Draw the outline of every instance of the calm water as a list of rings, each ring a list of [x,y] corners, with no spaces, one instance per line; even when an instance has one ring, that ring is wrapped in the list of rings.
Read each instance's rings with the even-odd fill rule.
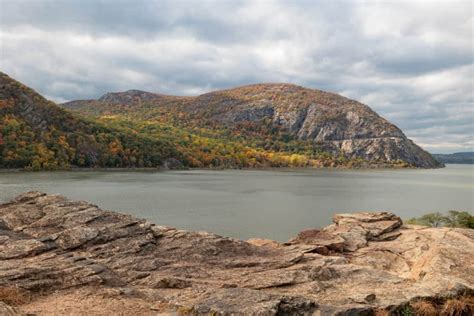
[[[39,190],[51,193],[59,193],[74,199],[87,200],[107,209],[125,212],[162,224],[192,230],[205,230],[239,238],[262,237],[284,241],[295,235],[299,231],[306,228],[320,227],[329,224],[333,213],[368,210],[389,210],[405,218],[435,211],[445,211],[452,209],[474,211],[474,167],[466,165],[448,165],[446,169],[430,170],[280,170],[273,171],[253,170],[209,171],[123,172],[119,171],[103,172],[88,171],[74,172],[0,172],[0,202],[5,202],[22,192],[30,190]]]

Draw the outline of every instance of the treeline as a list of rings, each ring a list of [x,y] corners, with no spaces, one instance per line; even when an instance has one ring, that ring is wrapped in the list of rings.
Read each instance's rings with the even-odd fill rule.
[[[474,217],[470,213],[466,211],[462,211],[450,210],[447,214],[443,214],[439,212],[426,214],[418,218],[411,218],[404,223],[419,225],[435,227],[445,226],[450,227],[474,228]]]
[[[328,153],[316,150],[314,146],[295,142],[293,148],[291,140],[287,143],[277,139],[273,140],[275,144],[280,143],[281,147],[263,148],[258,144],[264,139],[247,139],[243,137],[235,137],[226,135],[227,131],[211,130],[203,128],[192,128],[186,129],[152,121],[148,121],[133,119],[128,119],[121,116],[101,117],[100,122],[106,125],[125,132],[139,134],[154,139],[162,139],[174,144],[180,153],[185,165],[194,168],[252,168],[275,167],[354,167],[361,166],[367,162],[360,159],[348,159],[343,156],[334,156]]]
[[[92,129],[66,133],[51,126],[42,131],[35,131],[20,118],[10,114],[4,115],[0,114],[0,168],[23,168],[36,170],[43,169],[66,169],[72,166],[83,167],[156,167],[161,165],[164,159],[171,157],[181,157],[171,144],[141,137],[134,137],[116,131],[105,129]]]

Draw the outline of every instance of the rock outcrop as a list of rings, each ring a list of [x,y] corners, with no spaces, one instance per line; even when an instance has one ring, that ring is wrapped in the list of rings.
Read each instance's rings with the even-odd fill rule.
[[[154,100],[162,98],[166,98],[168,96],[148,92],[137,90],[129,90],[124,92],[117,92],[107,93],[100,97],[98,101],[107,103],[120,104],[140,105],[143,102]]]
[[[198,315],[343,315],[372,314],[377,310],[396,311],[411,301],[423,298],[441,300],[462,295],[472,295],[474,287],[474,231],[466,229],[434,228],[403,226],[400,218],[388,212],[343,214],[334,216],[334,224],[323,229],[305,231],[286,243],[254,239],[247,242],[204,232],[191,232],[154,224],[128,215],[103,210],[86,202],[71,201],[61,196],[30,192],[0,206],[0,313],[11,315],[20,313],[51,314],[152,315],[175,312]]]
[[[226,125],[239,124],[243,122],[259,122],[266,119],[271,120],[273,127],[278,127],[301,140],[309,140],[318,144],[323,150],[336,154],[341,154],[350,158],[359,158],[369,161],[385,161],[390,162],[401,160],[418,167],[430,168],[442,166],[432,156],[406,137],[402,131],[396,126],[380,116],[368,106],[358,102],[333,93],[287,84],[259,84],[227,90],[214,92],[197,97],[193,107],[197,113],[203,111],[212,113],[210,120]]]

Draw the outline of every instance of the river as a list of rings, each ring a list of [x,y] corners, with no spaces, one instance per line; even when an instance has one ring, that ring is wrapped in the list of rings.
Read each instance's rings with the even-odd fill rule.
[[[50,172],[0,172],[0,202],[5,202],[22,192],[32,190],[63,194],[73,199],[86,200],[106,209],[129,213],[141,218],[146,218],[156,223],[191,230],[203,230],[244,239],[252,237],[268,238],[283,241],[287,240],[303,229],[320,227],[330,224],[332,215],[343,212],[389,210],[404,218],[412,217],[435,211],[445,212],[452,209],[474,211],[474,165],[449,165],[443,169],[421,170],[331,170],[309,169],[283,170],[200,170],[178,171],[90,171]]]

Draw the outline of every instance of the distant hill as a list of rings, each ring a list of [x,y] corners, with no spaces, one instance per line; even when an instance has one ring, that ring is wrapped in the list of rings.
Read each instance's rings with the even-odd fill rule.
[[[157,167],[172,162],[176,163],[181,157],[174,144],[166,140],[154,139],[113,128],[89,119],[80,118],[44,98],[36,92],[3,73],[0,73],[0,168],[56,169],[74,167]]]
[[[433,154],[434,157],[440,162],[450,164],[474,164],[474,152],[458,152],[460,153],[446,154]]]
[[[156,131],[156,125],[168,126],[170,130],[177,129],[190,137],[204,137],[225,147],[226,142],[235,142],[244,146],[268,152],[304,155],[299,164],[331,165],[343,164],[351,166],[367,164],[374,165],[405,165],[427,168],[443,166],[429,154],[406,137],[401,130],[377,114],[367,106],[336,94],[289,84],[257,84],[230,89],[217,91],[194,97],[184,97],[170,96],[134,90],[107,94],[96,100],[82,100],[65,103],[62,106],[73,111],[99,119],[108,124],[124,124],[140,133],[164,134],[164,130]],[[212,159],[220,159],[219,155],[212,155],[215,150],[212,144],[209,149]],[[195,155],[197,166],[203,160],[201,155]]]

